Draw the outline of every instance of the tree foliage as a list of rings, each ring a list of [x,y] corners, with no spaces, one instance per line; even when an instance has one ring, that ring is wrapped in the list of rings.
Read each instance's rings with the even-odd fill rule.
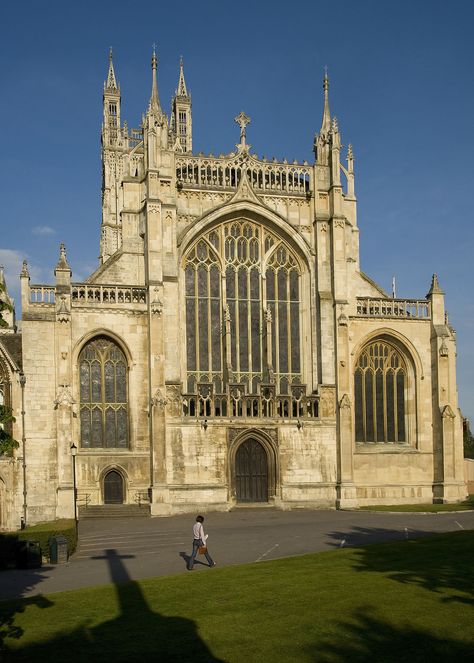
[[[12,456],[15,449],[19,448],[19,443],[10,435],[11,425],[15,420],[12,413],[12,408],[4,405],[0,405],[0,455]]]
[[[474,437],[470,429],[469,421],[466,419],[464,419],[463,426],[464,451],[464,457],[467,458],[474,459]]]
[[[4,283],[0,280],[0,327],[4,327],[8,326],[7,322],[4,320],[3,315],[4,312],[10,312],[13,310],[12,307],[5,297],[6,293],[6,289]]]

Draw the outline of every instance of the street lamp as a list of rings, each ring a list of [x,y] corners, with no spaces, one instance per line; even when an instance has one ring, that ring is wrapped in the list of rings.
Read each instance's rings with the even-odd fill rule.
[[[74,512],[74,516],[76,531],[77,531],[78,522],[77,513],[77,499],[76,476],[76,463],[77,447],[73,442],[70,448],[72,457],[73,469],[73,490]]]

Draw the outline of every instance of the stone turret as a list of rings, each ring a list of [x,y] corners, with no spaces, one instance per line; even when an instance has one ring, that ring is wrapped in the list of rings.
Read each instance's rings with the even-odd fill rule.
[[[191,96],[188,92],[184,75],[183,57],[180,57],[180,71],[177,89],[172,101],[172,122],[173,136],[175,139],[175,146],[177,150],[185,152],[192,152],[192,127],[191,104]]]

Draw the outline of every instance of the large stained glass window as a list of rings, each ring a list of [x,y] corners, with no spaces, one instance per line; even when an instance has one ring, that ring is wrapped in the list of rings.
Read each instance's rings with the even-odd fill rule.
[[[87,448],[128,448],[128,406],[127,383],[127,362],[124,354],[117,344],[109,338],[104,336],[99,336],[88,342],[82,350],[79,357],[80,383],[80,402],[81,446]]]
[[[197,383],[213,383],[215,393],[224,393],[226,381],[244,385],[246,393],[257,394],[260,382],[275,381],[277,393],[288,394],[292,384],[301,382],[300,347],[300,269],[297,259],[287,244],[261,224],[244,220],[223,224],[204,235],[195,243],[185,257],[184,265],[185,273],[187,351],[187,388],[189,393],[196,393]]]
[[[407,367],[401,353],[389,343],[377,340],[364,348],[357,362],[354,377],[355,401],[355,424],[356,442],[369,443],[403,443],[407,442],[405,421],[406,411]]]

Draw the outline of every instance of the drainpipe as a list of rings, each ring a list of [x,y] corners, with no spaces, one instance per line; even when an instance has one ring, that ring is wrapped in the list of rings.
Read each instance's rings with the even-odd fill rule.
[[[21,409],[22,431],[22,448],[23,462],[22,466],[23,472],[23,522],[22,527],[27,527],[27,494],[26,471],[26,447],[25,424],[25,393],[26,377],[22,370],[19,375],[19,380],[21,388]]]

